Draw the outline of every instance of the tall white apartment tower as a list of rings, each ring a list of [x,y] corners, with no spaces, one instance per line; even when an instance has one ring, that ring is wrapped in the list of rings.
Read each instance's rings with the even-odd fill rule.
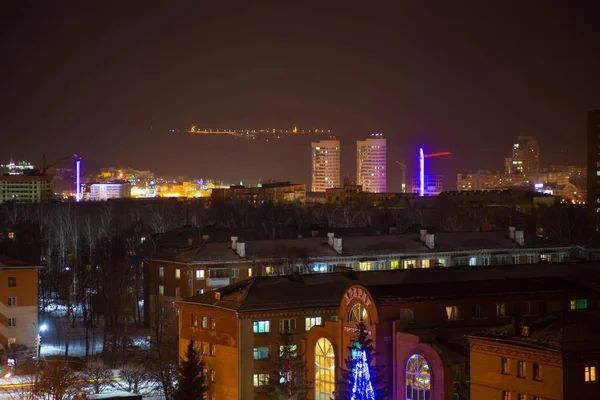
[[[372,137],[362,141],[357,141],[357,184],[362,186],[364,192],[381,193],[386,193],[386,141],[379,132],[370,136]]]
[[[326,189],[340,187],[341,183],[340,178],[340,141],[332,139],[330,140],[323,140],[311,143],[312,149],[312,186],[311,190],[314,192],[325,192]]]

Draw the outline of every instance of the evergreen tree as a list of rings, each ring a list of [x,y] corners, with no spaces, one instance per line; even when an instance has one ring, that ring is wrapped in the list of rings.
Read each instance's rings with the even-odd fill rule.
[[[178,385],[174,393],[174,400],[203,400],[208,391],[208,386],[207,377],[203,375],[204,366],[204,362],[200,357],[193,340],[190,340],[186,351],[185,358],[178,369]]]
[[[269,370],[269,377],[268,381],[257,389],[258,393],[266,398],[276,400],[302,400],[307,399],[307,396],[312,386],[306,379],[307,370],[303,355],[299,353],[292,334],[287,330],[280,334],[280,339],[274,350],[270,355]]]
[[[348,348],[350,351],[350,355],[345,361],[346,369],[342,371],[342,381],[338,389],[338,396],[345,399],[368,400],[372,399],[383,400],[387,398],[387,385],[385,381],[382,366],[372,366],[373,362],[377,354],[373,345],[373,341],[369,336],[369,332],[364,322],[361,320],[357,325],[357,337],[352,339],[352,344]],[[369,387],[371,387],[373,392],[373,397],[368,397]],[[366,383],[367,373],[371,384],[370,386]]]

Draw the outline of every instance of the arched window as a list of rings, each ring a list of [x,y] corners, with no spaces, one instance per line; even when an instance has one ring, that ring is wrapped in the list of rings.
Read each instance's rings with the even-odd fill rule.
[[[369,325],[370,321],[369,316],[366,309],[362,303],[357,303],[350,309],[349,321],[354,322],[359,322],[362,320],[365,324]]]
[[[315,395],[314,400],[329,400],[334,398],[335,384],[335,358],[333,346],[329,340],[325,338],[320,338],[317,342],[315,348],[315,377],[314,381]]]
[[[421,356],[417,354],[413,354],[408,360],[406,368],[406,400],[429,400],[431,397],[431,379],[429,367],[425,359]]]

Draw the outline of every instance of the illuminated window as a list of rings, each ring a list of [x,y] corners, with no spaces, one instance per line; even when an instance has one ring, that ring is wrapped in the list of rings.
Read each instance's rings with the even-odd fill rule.
[[[270,321],[268,320],[263,320],[261,321],[253,321],[253,331],[255,334],[260,333],[266,333],[270,332]]]
[[[203,316],[202,319],[202,327],[203,329],[207,329],[208,327],[208,318],[207,316]]]
[[[446,308],[447,320],[457,320],[461,318],[460,306],[447,306]]]
[[[267,275],[274,275],[274,267],[270,266],[267,266],[265,269],[266,276]]]
[[[181,271],[178,267],[175,271],[175,277],[176,279],[180,279],[181,275]]]
[[[199,280],[204,280],[205,278],[205,270],[196,270],[196,279]]]
[[[507,316],[506,303],[498,303],[500,304],[496,304],[496,311],[497,317],[505,317]]]
[[[266,359],[270,358],[269,357],[269,347],[264,346],[266,347],[254,347],[253,352],[253,358],[257,360]]]
[[[210,328],[211,330],[215,330],[216,328],[216,318],[212,317],[210,319]]]
[[[570,304],[570,308],[573,309],[586,309],[587,307],[587,300],[585,299],[578,299],[576,300],[571,300]]]
[[[322,321],[322,318],[320,317],[306,317],[305,320],[305,330],[308,331],[314,326],[318,326],[321,325]]]
[[[254,387],[256,387],[264,385],[268,382],[268,374],[262,373],[258,374],[254,374],[253,377]]]
[[[252,277],[252,268],[248,268],[248,276],[251,277]]]
[[[335,397],[334,395],[335,389],[335,356],[333,347],[330,341],[325,338],[320,338],[317,342],[315,348],[315,374],[314,385],[315,393],[314,400],[329,400]]]
[[[446,264],[446,260],[441,258],[437,260],[437,266],[439,266],[444,267]]]
[[[193,327],[197,327],[198,325],[198,320],[196,315],[192,314],[191,315],[191,326]]]
[[[360,262],[359,266],[359,270],[362,271],[371,271],[372,269],[372,263],[370,262]]]
[[[395,270],[395,269],[399,269],[399,261],[390,261],[390,269]]]
[[[287,350],[292,357],[296,357],[297,355],[297,345],[295,344],[290,344],[287,346]],[[282,345],[280,345],[279,348],[279,357],[284,357],[285,352],[286,350],[286,346]]]
[[[415,354],[408,359],[406,370],[406,400],[427,400],[431,398],[430,370],[426,361],[421,355]]]
[[[204,342],[203,344],[202,342],[201,350],[202,348],[201,353],[203,355],[208,355],[209,353],[209,343]]]
[[[501,373],[504,374],[509,374],[510,372],[509,359],[505,357],[502,357],[501,362]]]
[[[421,260],[421,267],[424,268],[430,268],[430,260],[426,259],[428,260]]]
[[[416,260],[412,259],[410,260],[403,260],[403,269],[410,269],[415,268],[416,262]]]
[[[369,316],[366,309],[362,303],[358,303],[353,306],[351,310],[350,309],[349,321],[355,322],[359,322],[362,320],[365,324],[369,324],[370,323]]]
[[[215,378],[216,374],[215,370],[211,370],[210,373],[210,380],[211,382],[215,382]]]
[[[521,393],[519,393],[518,396],[518,400],[526,400],[526,395]]]
[[[159,267],[159,277],[164,277],[164,267],[160,266],[162,267]]]
[[[214,344],[210,344],[209,349],[209,355],[211,356],[215,356],[216,352],[216,345]]]
[[[511,395],[510,391],[503,391],[503,400],[511,400]]]
[[[164,285],[159,285],[159,295],[164,295]]]
[[[476,266],[477,264],[477,257],[473,256],[475,257],[470,257],[469,260],[469,266]]]
[[[585,367],[584,372],[585,382],[595,382],[596,380],[596,367],[594,366],[588,366],[590,367]]]
[[[10,239],[14,239],[15,235],[15,233],[13,232],[9,232],[8,234],[8,238]]]

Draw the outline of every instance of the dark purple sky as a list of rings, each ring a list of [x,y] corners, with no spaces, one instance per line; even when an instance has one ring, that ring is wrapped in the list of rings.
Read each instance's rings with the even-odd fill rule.
[[[216,127],[329,127],[342,141],[343,175],[355,170],[355,140],[380,131],[388,138],[388,189],[399,190],[399,172],[393,160],[404,160],[414,170],[418,145],[431,152],[450,151],[454,154],[431,162],[431,172],[444,172],[446,188],[455,189],[455,173],[481,169],[502,169],[504,156],[517,134],[535,135],[540,141],[542,164],[565,162],[584,164],[586,112],[600,107],[600,3],[596,1],[528,1],[477,1],[396,1],[376,7],[370,2],[278,2],[261,6],[250,2],[180,1],[175,2],[127,1],[10,1],[0,11],[0,158],[40,160],[43,152],[51,160],[79,152],[89,167],[128,166],[169,174],[184,174],[227,180],[281,179],[310,183],[310,138],[297,138],[275,143],[168,133],[168,128],[186,128],[190,123]]]

